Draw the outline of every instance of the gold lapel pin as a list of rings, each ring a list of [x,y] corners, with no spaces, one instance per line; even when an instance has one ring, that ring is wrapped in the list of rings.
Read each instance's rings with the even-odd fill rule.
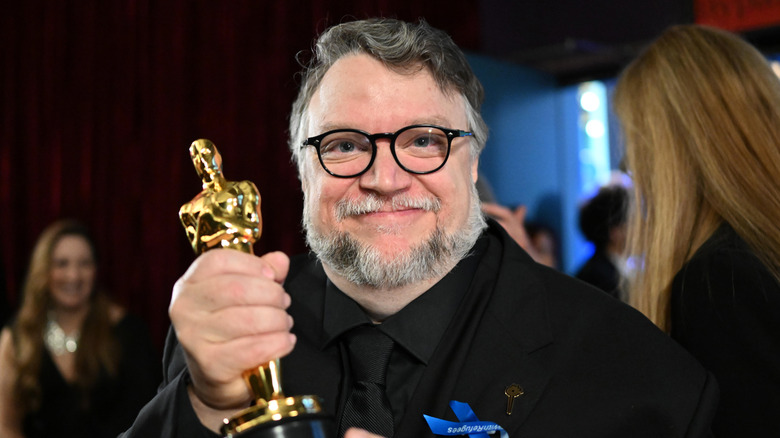
[[[513,405],[514,399],[518,397],[523,394],[524,394],[524,390],[517,384],[514,383],[506,387],[505,392],[506,397],[507,395],[507,404],[506,415],[512,415]]]

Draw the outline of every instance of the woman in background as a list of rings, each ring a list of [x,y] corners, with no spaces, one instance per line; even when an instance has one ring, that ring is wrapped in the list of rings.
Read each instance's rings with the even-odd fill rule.
[[[631,302],[697,357],[717,378],[721,392],[721,402],[713,430],[716,436],[780,436],[780,274],[780,83],[763,56],[754,48],[733,34],[701,26],[689,25],[670,28],[624,71],[617,85],[613,101],[625,135],[627,167],[632,174],[636,194],[629,225],[629,253],[641,267],[630,284]]]
[[[60,221],[49,226],[40,236],[33,252],[24,286],[23,302],[16,317],[3,329],[0,338],[0,437],[115,437],[129,426],[142,406],[153,396],[158,379],[156,356],[145,325],[111,301],[96,285],[97,257],[95,246],[86,229],[75,221]]]
[[[600,187],[598,192],[581,206],[579,212],[579,226],[583,236],[594,245],[594,253],[578,270],[575,277],[597,287],[616,299],[625,300],[620,284],[625,275],[625,262],[622,257],[626,246],[626,232],[627,210],[629,199],[629,191],[619,183]]]

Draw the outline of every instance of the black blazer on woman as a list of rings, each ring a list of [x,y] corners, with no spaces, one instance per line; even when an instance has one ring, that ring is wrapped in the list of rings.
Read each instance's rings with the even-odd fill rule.
[[[780,436],[780,285],[747,245],[728,224],[724,224],[702,246],[675,277],[672,289],[672,337],[685,347],[707,368],[716,376],[721,392],[720,404],[713,427],[716,437],[753,436],[759,437]]]

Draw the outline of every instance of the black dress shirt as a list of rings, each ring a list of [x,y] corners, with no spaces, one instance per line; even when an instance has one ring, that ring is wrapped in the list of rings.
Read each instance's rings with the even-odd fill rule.
[[[469,287],[487,243],[484,236],[475,246],[470,255],[461,261],[449,274],[427,291],[398,312],[383,321],[379,328],[395,342],[387,373],[387,393],[393,412],[394,421],[397,426],[426,366]],[[325,305],[323,328],[326,338],[326,348],[337,344],[340,354],[342,375],[351,376],[346,348],[343,342],[343,335],[351,329],[362,324],[372,324],[371,320],[355,301],[347,296],[328,280],[325,289]],[[341,414],[352,383],[348,377],[343,380],[338,403],[337,419]]]

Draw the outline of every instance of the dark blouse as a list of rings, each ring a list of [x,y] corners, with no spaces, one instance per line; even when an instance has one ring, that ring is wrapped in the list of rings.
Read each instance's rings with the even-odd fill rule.
[[[45,349],[41,364],[42,406],[38,411],[25,416],[23,426],[26,438],[49,438],[88,437],[93,438],[114,437],[131,425],[141,407],[154,396],[159,380],[159,363],[157,354],[151,343],[149,333],[143,322],[138,318],[127,315],[114,327],[114,334],[118,338],[122,354],[118,374],[113,378],[103,371],[85,401],[83,391],[66,381],[55,364],[49,352]]]
[[[780,436],[780,285],[747,245],[728,224],[723,224],[674,278],[671,299],[672,328],[671,335],[716,376],[721,392],[721,399],[713,430],[716,437],[749,436]]]
[[[588,259],[576,274],[576,278],[584,281],[600,289],[615,298],[621,299],[620,282],[620,273],[617,268],[610,259],[608,254],[604,251],[596,250],[592,257]]]

